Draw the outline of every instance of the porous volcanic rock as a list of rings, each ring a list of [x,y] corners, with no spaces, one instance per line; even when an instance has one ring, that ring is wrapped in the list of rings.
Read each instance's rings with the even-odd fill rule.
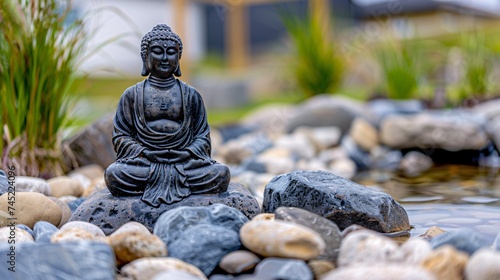
[[[179,202],[170,205],[162,204],[157,208],[151,206],[143,202],[139,196],[127,197],[113,197],[107,189],[98,192],[92,195],[83,202],[74,212],[70,221],[83,221],[91,223],[100,227],[106,235],[109,235],[121,226],[130,221],[135,221],[144,225],[152,232],[154,225],[161,214],[172,209],[182,206],[208,206],[214,204],[223,204],[240,210],[246,217],[251,218],[260,213],[260,208],[256,200],[246,188],[239,184],[231,183],[226,192],[218,194],[213,194],[191,195]]]

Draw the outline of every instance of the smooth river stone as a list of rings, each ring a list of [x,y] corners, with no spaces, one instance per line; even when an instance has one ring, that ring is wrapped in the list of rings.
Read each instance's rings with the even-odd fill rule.
[[[67,203],[64,202],[57,198],[53,197],[48,197],[59,206],[61,210],[61,219],[57,227],[61,227],[62,226],[68,222],[72,214],[71,210]]]
[[[0,269],[0,279],[24,280],[25,279],[40,279],[63,280],[73,279],[100,280],[111,280],[115,279],[115,272],[116,268],[115,259],[112,249],[107,245],[101,243],[85,242],[79,242],[77,243],[43,244],[37,243],[22,244],[16,247],[15,273],[7,270],[8,265],[10,248],[4,246],[0,246],[0,261],[2,264],[2,269]]]
[[[421,264],[429,255],[432,251],[432,247],[428,241],[418,238],[414,239],[411,239],[400,247],[404,258],[404,262],[408,264],[412,264],[417,265]]]
[[[145,225],[151,232],[161,214],[168,212],[183,206],[207,206],[215,204],[223,204],[241,211],[247,218],[251,218],[260,213],[260,207],[250,191],[240,184],[231,183],[228,188],[228,191],[220,194],[210,194],[190,195],[179,202],[168,205],[163,203],[157,208],[150,206],[142,201],[139,196],[127,197],[113,197],[107,189],[93,194],[82,203],[74,212],[70,221],[81,221],[90,222],[98,226],[108,235],[124,224],[131,221],[135,221]]]
[[[396,264],[384,263],[383,264],[377,263],[370,264],[364,264],[361,266],[350,266],[337,269],[325,275],[321,280],[337,280],[341,279],[356,280],[364,280],[368,279],[373,280],[402,280],[400,279],[409,280],[438,280],[431,273],[420,267],[411,265]]]
[[[107,243],[105,236],[101,229],[94,225],[89,223],[77,221],[67,223],[62,226],[60,230],[54,234],[51,238],[51,243],[82,241],[82,240],[98,242],[103,242]]]
[[[50,223],[49,223],[45,221],[40,221],[35,224],[33,231],[35,240],[38,243],[50,243],[51,238],[59,229]]]
[[[468,260],[468,255],[462,252],[458,251],[449,245],[445,245],[431,252],[427,258],[422,262],[421,266],[435,274],[439,280],[440,279],[459,280],[463,279],[463,273]]]
[[[492,250],[487,248],[484,248],[477,251],[472,255],[467,264],[465,270],[465,278],[468,280],[487,280],[500,279],[500,252]]]
[[[327,219],[303,209],[292,207],[280,207],[274,212],[276,220],[282,220],[302,225],[319,233],[325,242],[326,248],[324,253],[316,258],[318,259],[330,260],[334,261],[337,259],[338,253],[342,239],[341,233],[336,224]]]
[[[492,248],[497,251],[500,251],[500,233],[498,233],[493,243]]]
[[[356,231],[349,234],[345,237],[341,245],[337,263],[340,267],[363,263],[363,265],[368,264],[389,262],[402,261],[403,259],[403,255],[399,250],[398,244],[389,238],[379,235],[375,232],[364,230]]]
[[[39,221],[46,221],[56,226],[60,224],[62,213],[61,208],[49,198],[42,194],[34,192],[16,192],[16,198],[14,206],[15,209],[13,217],[17,219],[16,223],[24,224],[33,229],[34,224]],[[0,195],[0,209],[4,209],[8,213],[7,209],[9,209],[8,199],[8,194]],[[0,227],[7,226],[12,221],[8,219],[12,216],[0,216]]]
[[[379,232],[393,232],[405,230],[409,230],[410,226],[407,214],[403,207],[394,200],[390,195],[358,184],[329,172],[323,171],[298,171],[278,176],[268,183],[265,189],[263,205],[263,212],[273,213],[279,207],[298,207],[317,214],[333,222],[342,230],[352,224],[357,224]]]
[[[113,249],[116,257],[117,265],[121,266],[143,257],[163,257],[167,256],[167,246],[160,238],[147,231],[147,233],[130,231],[123,231],[121,232],[116,232],[109,236],[108,239],[110,245]]]
[[[272,258],[266,258],[259,263],[256,268],[254,274],[256,277],[256,279],[271,279],[294,280],[313,280],[313,273],[307,265],[303,260],[290,259]]]
[[[1,228],[0,229],[0,245],[5,245],[10,244],[15,246],[16,244],[28,242],[29,243],[35,242],[31,234],[24,230],[16,227],[13,227],[13,231],[12,232],[11,227],[3,227]],[[12,235],[13,239],[9,239]]]
[[[242,225],[248,221],[248,218],[239,211],[223,204],[216,204],[206,207],[181,207],[173,209],[161,215],[155,225],[154,234],[160,237],[167,245],[169,256],[180,259],[196,266],[208,276],[218,264],[223,257],[230,252],[238,250],[241,246],[238,233]]]
[[[490,242],[487,238],[480,234],[474,231],[467,229],[461,229],[447,232],[435,237],[431,240],[431,244],[434,249],[438,248],[444,245],[452,245],[457,249],[461,251],[465,252],[470,255],[481,248],[490,246]]]
[[[318,233],[310,229],[300,225],[283,221],[275,220],[273,221],[251,221],[242,226],[240,233],[240,237],[243,245],[254,253],[267,257],[295,258],[305,260],[315,259],[325,251],[325,243]]]
[[[149,280],[153,278],[158,274],[162,272],[169,271],[178,271],[187,273],[198,277],[201,279],[207,279],[203,272],[195,266],[175,258],[168,258],[164,257],[158,258],[153,258],[149,257],[147,258],[141,258],[134,261],[122,267],[121,271],[121,275],[127,279],[142,280]]]
[[[260,258],[254,254],[248,251],[242,250],[237,250],[239,251],[234,251],[224,256],[221,260],[219,264],[220,268],[221,268],[226,272],[230,274],[238,274],[252,269],[260,262]]]
[[[39,193],[48,196],[52,195],[51,194],[50,187],[47,182],[47,181],[39,178],[24,176],[16,176],[15,183],[16,191],[16,195],[20,192],[32,192]]]
[[[320,279],[325,275],[334,269],[335,269],[335,264],[332,262],[324,260],[312,260],[308,262],[309,269],[310,268],[314,275],[314,279]]]
[[[56,177],[48,180],[47,182],[50,187],[52,196],[58,198],[64,196],[69,195],[77,197],[81,196],[84,190],[83,185],[76,179],[66,176],[62,176],[60,177]]]
[[[16,224],[16,228],[17,227],[21,229],[24,230],[30,234],[30,235],[34,237],[34,233],[32,229],[29,227],[23,224]]]

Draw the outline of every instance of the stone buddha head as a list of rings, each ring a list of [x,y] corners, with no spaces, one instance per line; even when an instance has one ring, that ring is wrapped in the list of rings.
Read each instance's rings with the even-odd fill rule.
[[[158,78],[169,78],[172,74],[178,77],[181,77],[180,65],[179,61],[182,55],[183,45],[179,36],[173,32],[169,26],[165,24],[158,24],[149,32],[144,36],[141,42],[141,57],[143,62],[143,66],[141,74],[143,76],[151,75]]]

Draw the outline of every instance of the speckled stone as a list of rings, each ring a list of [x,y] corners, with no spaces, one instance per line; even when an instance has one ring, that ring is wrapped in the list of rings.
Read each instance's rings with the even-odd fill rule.
[[[151,232],[143,225],[137,222],[129,222],[123,225],[110,235],[111,236],[121,233],[129,232],[133,232],[145,234],[150,234]]]
[[[92,234],[97,237],[104,237],[105,235],[103,231],[98,227],[90,223],[78,221],[71,221],[62,226],[61,229],[72,228],[79,228],[84,230]]]
[[[302,208],[326,218],[333,222],[342,230],[352,224],[358,224],[379,232],[393,232],[410,229],[408,216],[403,207],[387,194],[355,183],[346,179],[325,171],[298,171],[276,177],[265,187],[263,206],[263,212],[273,213],[280,206]]]
[[[221,268],[226,272],[230,274],[237,274],[242,273],[248,271],[252,269],[260,262],[260,258],[251,252],[242,250],[238,250],[230,253],[224,256],[221,260],[219,264],[220,268]]]
[[[260,213],[260,207],[255,199],[248,189],[239,184],[231,183],[227,192],[219,194],[191,195],[180,202],[168,205],[163,203],[157,208],[148,205],[140,200],[140,197],[113,197],[108,190],[103,190],[92,195],[75,210],[70,221],[83,221],[90,222],[98,226],[108,235],[124,224],[131,221],[135,221],[145,225],[151,232],[160,215],[170,210],[183,206],[206,206],[220,203],[232,207],[241,211],[246,217],[251,218]]]
[[[252,217],[252,221],[270,221],[275,220],[275,214],[273,213],[262,213],[258,215],[256,215],[253,219]]]
[[[32,235],[28,233],[28,232],[17,227],[3,227],[1,228],[0,229],[0,244],[9,244],[13,245],[21,243],[31,242],[32,244],[34,241]]]
[[[368,279],[373,280],[402,280],[400,279],[409,280],[437,280],[434,275],[424,269],[417,266],[410,265],[383,263],[373,264],[365,264],[361,266],[354,266],[342,267],[327,274],[320,280],[337,280],[341,279],[358,280],[364,280]]]
[[[245,247],[253,252],[266,257],[272,257],[295,258],[305,260],[314,259],[324,252],[325,248],[325,243],[318,233],[310,229],[300,225],[283,221],[273,220],[275,221],[251,221],[242,226],[240,233],[240,238]]]
[[[126,231],[116,234],[110,235],[108,238],[110,246],[113,248],[116,257],[117,265],[121,266],[137,259],[145,257],[163,257],[167,256],[167,248],[165,243],[158,237],[148,232],[148,233]]]
[[[458,251],[449,245],[445,245],[431,252],[427,258],[423,261],[421,265],[426,269],[434,273],[438,279],[460,280],[464,278],[463,277],[464,270],[468,260],[468,255],[462,252]]]
[[[465,270],[465,279],[470,280],[487,280],[500,279],[500,252],[492,250],[493,249],[484,248],[477,251],[472,255],[467,264]]]
[[[67,242],[82,241],[82,240],[107,243],[108,241],[105,237],[104,233],[96,226],[92,224],[78,221],[74,221],[65,224],[59,231],[54,234],[51,238],[51,243]]]
[[[17,223],[24,224],[33,229],[34,224],[39,221],[47,221],[56,226],[60,223],[62,214],[61,209],[58,205],[49,198],[42,194],[34,192],[16,192],[16,196],[15,211],[13,211]],[[8,192],[0,197],[0,209],[8,209]],[[0,216],[0,227],[8,225],[10,221],[7,219],[11,216]]]
[[[341,245],[337,263],[340,267],[363,263],[363,265],[378,262],[378,263],[399,261],[403,261],[403,255],[399,250],[398,245],[392,240],[386,237],[381,236],[374,232],[366,230],[362,230],[353,232],[346,236]]]
[[[66,176],[62,176],[60,177],[56,177],[49,180],[47,182],[50,188],[52,196],[58,198],[67,195],[71,195],[77,197],[81,196],[84,190],[84,188],[80,181],[70,177]]]
[[[142,280],[149,280],[153,278],[158,274],[165,271],[179,271],[191,274],[191,275],[199,277],[201,279],[207,279],[206,277],[197,267],[182,261],[178,259],[162,257],[163,258],[144,258],[138,259],[122,267],[121,272],[122,276],[129,278],[127,279]]]
[[[316,258],[320,259],[336,261],[338,253],[342,239],[340,231],[336,224],[327,219],[303,209],[292,207],[279,207],[275,212],[275,216],[277,220],[282,220],[302,225],[317,232],[325,242],[326,248],[324,253]]]

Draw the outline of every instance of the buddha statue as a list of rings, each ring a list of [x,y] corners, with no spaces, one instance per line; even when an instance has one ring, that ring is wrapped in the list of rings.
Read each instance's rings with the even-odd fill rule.
[[[105,183],[113,196],[142,196],[142,201],[157,208],[161,203],[172,204],[192,194],[218,193],[227,191],[230,178],[230,173],[228,167],[211,159],[210,127],[207,122],[206,112],[202,98],[196,90],[175,77],[181,76],[179,61],[182,54],[183,46],[180,37],[172,31],[170,27],[164,24],[159,24],[143,37],[141,44],[141,55],[143,63],[142,76],[149,76],[144,80],[126,89],[119,102],[114,120],[113,145],[118,158],[105,171]]]

